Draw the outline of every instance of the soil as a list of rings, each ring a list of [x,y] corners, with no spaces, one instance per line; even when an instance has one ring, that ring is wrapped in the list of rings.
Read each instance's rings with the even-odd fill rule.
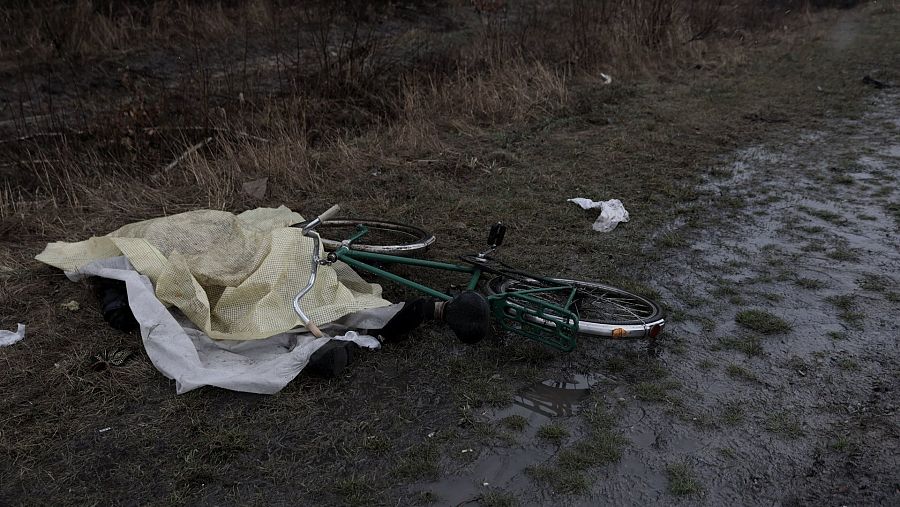
[[[82,64],[0,61],[0,325],[28,324],[26,339],[0,352],[0,504],[523,505],[673,504],[900,505],[898,411],[900,368],[897,333],[900,201],[900,92],[863,83],[867,75],[894,87],[900,82],[898,11],[876,1],[855,10],[785,16],[791,29],[724,35],[668,66],[649,61],[647,73],[615,73],[608,87],[589,75],[547,79],[525,64],[495,75],[445,76],[448,84],[484,99],[485,106],[453,93],[411,96],[425,105],[382,104],[400,85],[371,82],[293,105],[286,67],[277,63],[295,52],[263,39],[212,41],[206,46],[141,47],[88,57]],[[205,207],[233,211],[283,204],[308,215],[339,202],[351,213],[411,223],[436,233],[428,258],[443,261],[480,250],[490,224],[500,219],[510,227],[500,256],[518,268],[549,275],[606,281],[660,301],[668,308],[668,329],[658,345],[581,339],[576,350],[565,355],[500,332],[473,347],[456,342],[448,330],[429,322],[405,341],[365,355],[334,380],[301,375],[275,396],[258,396],[206,388],[176,397],[173,382],[154,369],[136,336],[106,328],[91,289],[32,259],[50,241],[86,239],[140,219]],[[445,42],[479,33],[481,20],[466,4],[467,19],[423,7],[406,28],[432,30]],[[596,216],[565,201],[568,197],[622,198],[632,220],[606,235],[589,230]],[[160,181],[151,177],[207,134],[217,139]],[[269,178],[262,198],[241,192],[242,183]],[[442,64],[425,45],[410,50],[436,68]],[[215,132],[221,110],[238,120]],[[387,285],[388,298],[399,301],[412,295]],[[424,281],[443,289],[452,281],[436,275]],[[289,176],[305,169],[310,177],[303,186]]]
[[[560,502],[566,505],[645,505],[672,502],[665,469],[674,463],[688,465],[698,485],[690,504],[793,505],[895,505],[900,503],[900,428],[897,423],[900,400],[900,326],[893,317],[900,309],[900,216],[897,209],[900,172],[900,94],[893,91],[871,100],[862,119],[830,122],[824,129],[784,135],[784,142],[741,149],[725,159],[702,186],[703,199],[690,206],[708,225],[683,232],[686,246],[654,267],[653,285],[672,308],[668,332],[675,345],[663,348],[658,361],[669,373],[663,399],[650,401],[605,368],[577,369],[578,374],[551,379],[520,391],[511,408],[484,414],[495,421],[518,413],[528,420],[517,446],[489,449],[452,476],[418,486],[456,506],[485,499],[485,491],[505,491],[529,506],[560,501],[533,487],[527,468],[552,463],[564,446],[544,445],[535,437],[538,428],[552,421],[568,428],[571,442],[583,435],[578,407],[592,400],[613,407],[618,432],[628,440],[620,462],[593,475],[590,493]],[[750,329],[739,323],[739,313],[757,309],[788,323],[784,330]]]

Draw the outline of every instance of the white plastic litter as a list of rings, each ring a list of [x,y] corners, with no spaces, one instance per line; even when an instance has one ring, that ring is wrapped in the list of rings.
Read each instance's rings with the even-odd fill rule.
[[[74,272],[65,272],[70,279],[78,280],[87,276],[97,276],[126,282],[129,305],[139,325],[145,349],[152,363],[165,376],[175,380],[177,393],[181,394],[206,385],[238,391],[266,394],[276,393],[296,377],[307,364],[311,355],[330,339],[326,337],[317,339],[312,334],[289,332],[258,340],[214,340],[198,329],[176,309],[168,310],[156,297],[150,280],[133,269],[126,257],[114,257],[93,262]],[[350,328],[369,329],[382,327],[403,305],[397,304],[352,313],[337,321],[321,327],[323,331],[337,339],[353,341],[362,347],[377,348],[381,345],[375,337],[359,334]]]
[[[23,323],[18,323],[16,332],[4,330],[0,330],[0,347],[4,347],[9,346],[18,342],[24,339],[26,326]]]
[[[612,199],[605,201],[595,201],[584,198],[572,198],[567,200],[576,204],[586,210],[591,209],[600,209],[601,213],[592,226],[592,230],[600,232],[610,232],[621,222],[629,222],[629,214],[622,203],[619,199]]]

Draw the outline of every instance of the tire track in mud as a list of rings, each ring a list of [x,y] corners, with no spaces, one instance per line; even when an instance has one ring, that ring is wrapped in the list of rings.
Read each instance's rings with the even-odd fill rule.
[[[702,229],[665,232],[685,246],[655,267],[654,284],[672,310],[667,338],[655,367],[663,372],[646,383],[600,366],[635,351],[609,347],[581,366],[594,365],[572,385],[591,390],[591,400],[605,404],[615,416],[615,431],[628,439],[618,463],[588,469],[589,493],[562,496],[528,475],[527,468],[551,464],[562,448],[537,441],[536,432],[551,418],[522,408],[527,389],[512,408],[485,417],[497,421],[511,414],[524,415],[527,425],[514,445],[483,448],[469,464],[436,482],[412,486],[413,491],[432,491],[442,504],[476,504],[498,499],[530,505],[652,505],[677,503],[714,505],[829,504],[900,504],[900,434],[897,411],[900,394],[900,327],[893,316],[900,312],[900,93],[873,98],[868,113],[858,120],[833,120],[825,130],[797,134],[783,143],[742,149],[712,171],[702,189],[706,198],[683,212],[701,216]],[[586,434],[580,417],[560,417],[552,422],[566,426],[572,443]],[[673,465],[688,474],[682,495],[673,494]]]

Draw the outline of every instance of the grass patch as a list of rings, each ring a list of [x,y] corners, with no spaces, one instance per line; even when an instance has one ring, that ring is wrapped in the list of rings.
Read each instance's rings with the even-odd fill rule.
[[[669,395],[669,391],[680,388],[680,382],[671,381],[647,381],[638,383],[634,388],[636,398],[642,401],[657,402],[667,401],[672,402],[678,399]]]
[[[857,281],[857,285],[862,289],[874,292],[883,292],[889,287],[893,285],[891,281],[888,277],[882,275],[866,274]]]
[[[686,238],[680,233],[676,231],[672,231],[664,234],[660,237],[657,243],[666,248],[681,248],[686,247],[688,243]]]
[[[719,419],[724,424],[728,426],[734,426],[742,422],[744,418],[744,411],[741,405],[735,402],[727,402],[723,408]]]
[[[524,430],[527,425],[527,420],[524,416],[516,415],[507,416],[500,421],[502,426],[508,429],[513,431],[520,432]]]
[[[843,370],[848,371],[860,371],[860,366],[856,360],[849,358],[842,358],[837,361],[838,366]]]
[[[582,471],[592,467],[598,466],[619,461],[622,455],[622,449],[627,440],[608,429],[594,431],[585,439],[561,451],[558,456],[558,466],[562,469],[568,471]]]
[[[826,284],[820,280],[809,278],[798,278],[793,281],[796,285],[802,288],[811,290],[815,290],[823,288]]]
[[[835,307],[838,311],[838,316],[840,319],[852,324],[858,324],[866,317],[863,313],[856,311],[857,306],[856,297],[847,293],[846,295],[836,295],[827,297],[826,301]]]
[[[367,478],[351,477],[338,480],[333,484],[333,491],[343,499],[348,505],[369,505],[377,503],[378,498],[375,489],[372,484],[372,480]]]
[[[717,363],[713,361],[708,359],[705,359],[698,362],[697,367],[702,370],[707,371],[714,369],[716,367]]]
[[[849,437],[845,436],[840,436],[832,442],[829,446],[833,451],[844,453],[849,452],[853,447],[852,442]]]
[[[755,336],[745,336],[743,337],[720,338],[718,344],[719,347],[723,349],[739,351],[750,357],[762,356],[764,352],[760,339]]]
[[[752,309],[739,312],[734,319],[738,324],[744,327],[763,334],[772,334],[785,333],[791,330],[791,325],[779,317],[768,312],[761,310]]]
[[[847,339],[846,333],[841,332],[837,331],[830,331],[825,334],[833,340],[838,341],[839,341]]]
[[[826,255],[830,258],[839,261],[845,262],[855,261],[859,260],[859,250],[844,246],[838,246],[838,247],[830,251]]]
[[[536,434],[538,438],[557,444],[561,443],[564,439],[570,435],[569,431],[560,425],[554,424],[548,424],[539,428]]]
[[[691,466],[686,463],[675,463],[667,466],[666,470],[669,483],[669,491],[673,494],[678,496],[695,495],[703,492],[703,488],[696,476]]]
[[[726,369],[727,375],[732,378],[737,380],[750,381],[758,381],[758,379],[753,373],[746,369],[740,366],[734,364],[730,364]]]
[[[535,480],[549,484],[555,492],[562,494],[579,494],[587,491],[589,487],[589,483],[582,473],[570,473],[553,466],[541,465],[526,468],[526,473]]]
[[[435,478],[438,474],[438,463],[440,455],[437,447],[429,443],[417,445],[402,455],[393,469],[391,474],[400,479],[408,481],[412,481]]]
[[[514,507],[521,504],[520,503],[516,496],[507,492],[494,490],[486,493],[481,496],[479,503],[481,507]]]
[[[852,185],[855,183],[855,179],[851,176],[847,174],[841,174],[832,178],[832,183],[842,185]]]
[[[800,423],[796,416],[790,413],[782,411],[770,415],[767,419],[765,425],[766,430],[783,437],[790,438],[797,438],[805,434]]]
[[[834,224],[839,225],[846,223],[847,221],[845,217],[837,213],[831,211],[811,208],[807,206],[800,206],[799,209],[804,212],[810,215]]]

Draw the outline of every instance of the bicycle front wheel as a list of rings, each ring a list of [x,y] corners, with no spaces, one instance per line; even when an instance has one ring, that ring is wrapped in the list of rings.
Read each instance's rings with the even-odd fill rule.
[[[341,242],[354,235],[359,224],[368,228],[369,232],[358,241],[353,243],[350,249],[373,253],[396,255],[408,255],[425,250],[435,241],[434,235],[417,227],[383,220],[346,218],[338,218],[323,221],[316,229],[323,245],[326,250],[335,250],[341,246]]]
[[[610,338],[625,339],[655,338],[662,332],[665,322],[663,312],[659,305],[648,299],[619,288],[596,282],[555,278],[538,279],[525,277],[521,278],[496,277],[486,285],[487,294],[494,295],[534,289],[568,286],[577,290],[567,309],[578,317],[578,334]],[[531,297],[538,298],[562,307],[566,306],[571,290],[530,293]],[[532,315],[529,320],[537,324],[555,328],[555,324]],[[528,306],[529,302],[520,298],[514,304]]]

